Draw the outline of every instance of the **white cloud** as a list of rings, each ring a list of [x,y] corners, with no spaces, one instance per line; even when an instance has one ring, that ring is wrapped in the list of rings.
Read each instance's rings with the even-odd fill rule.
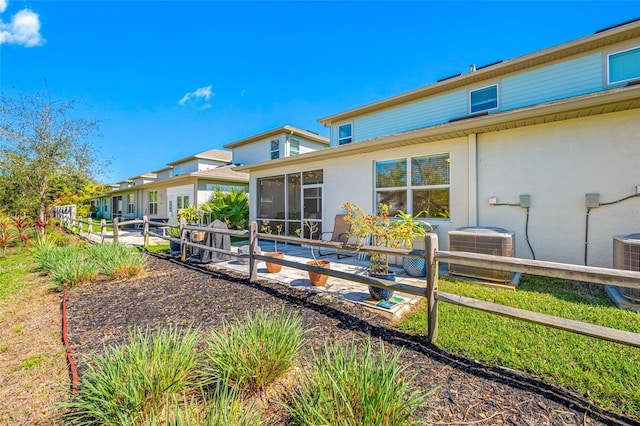
[[[40,33],[40,22],[39,15],[28,9],[23,9],[12,16],[10,23],[5,23],[0,19],[0,45],[4,43],[11,44],[16,44],[23,45],[27,47],[32,47],[44,44],[44,40]],[[0,0],[0,11],[5,11],[7,4],[7,0]]]
[[[185,105],[191,100],[200,98],[205,100],[203,101],[209,101],[216,94],[212,92],[212,86],[210,85],[208,86],[199,88],[192,92],[187,93],[177,102],[181,105]],[[205,103],[201,109],[207,109],[211,107],[211,104]]]

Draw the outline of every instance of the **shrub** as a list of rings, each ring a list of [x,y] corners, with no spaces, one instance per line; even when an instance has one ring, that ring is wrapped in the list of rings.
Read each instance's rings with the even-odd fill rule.
[[[207,340],[208,345],[205,351],[205,366],[202,371],[205,383],[220,382],[249,392],[263,389],[290,369],[300,353],[304,332],[299,318],[291,315],[268,313],[259,310],[253,316],[248,315],[245,321],[234,326],[224,325],[221,331],[213,331]]]
[[[315,370],[306,374],[302,379],[299,391],[294,394],[288,409],[297,423],[303,425],[376,425],[385,426],[410,424],[409,420],[413,412],[423,404],[427,395],[409,389],[412,379],[402,378],[403,370],[397,363],[400,351],[387,356],[380,340],[379,356],[372,354],[370,343],[366,343],[361,354],[355,344],[345,347],[337,345],[326,345],[324,354],[314,356]]]
[[[69,421],[87,425],[113,425],[149,423],[153,419],[167,412],[167,406],[186,390],[190,386],[197,361],[195,349],[197,342],[197,332],[191,330],[181,333],[175,328],[159,329],[154,335],[148,330],[144,332],[137,330],[130,333],[130,342],[125,345],[106,348],[104,355],[95,356],[90,363],[79,384],[79,394],[61,405],[70,409]]]
[[[96,264],[106,276],[112,279],[121,279],[132,278],[143,275],[146,271],[146,255],[134,252],[123,245],[118,243],[111,244],[100,244],[92,246],[87,249],[87,253],[88,259]]]

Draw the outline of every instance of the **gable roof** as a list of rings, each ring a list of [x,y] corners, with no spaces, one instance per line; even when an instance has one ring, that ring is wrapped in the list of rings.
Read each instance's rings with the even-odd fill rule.
[[[485,80],[494,78],[525,69],[530,68],[603,47],[635,38],[640,36],[640,18],[633,21],[598,31],[594,34],[569,42],[505,61],[487,65],[465,74],[443,79],[433,84],[416,89],[405,93],[319,119],[318,121],[328,127],[334,123],[348,120],[356,117],[432,96],[444,92],[460,88]]]
[[[327,145],[329,145],[330,142],[328,138],[313,132],[305,130],[289,125],[286,125],[243,139],[224,145],[225,148],[234,148],[271,137],[285,133],[289,133],[292,135],[305,138],[317,142]]]
[[[231,151],[216,149],[211,150],[207,151],[187,157],[174,161],[167,163],[169,165],[174,165],[185,162],[190,160],[199,159],[203,159],[217,161],[225,162],[226,163],[231,162],[232,157],[232,153]]]

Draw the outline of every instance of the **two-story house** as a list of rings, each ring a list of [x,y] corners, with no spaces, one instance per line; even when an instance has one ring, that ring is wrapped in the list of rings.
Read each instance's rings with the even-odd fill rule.
[[[484,66],[472,66],[469,71],[399,95],[322,118],[320,122],[330,129],[330,148],[298,156],[247,162],[235,170],[250,173],[251,219],[280,220],[283,224],[300,216],[316,218],[329,231],[344,201],[352,201],[372,212],[381,201],[411,213],[425,212],[427,220],[436,225],[441,248],[447,249],[447,232],[465,226],[496,226],[516,232],[516,256],[569,263],[612,266],[612,236],[640,231],[640,164],[640,76],[640,20],[605,29],[582,38],[516,58]]]
[[[116,217],[131,218],[141,218],[146,215],[151,218],[163,218],[175,221],[179,209],[208,202],[215,188],[227,191],[234,188],[247,189],[248,174],[232,170],[233,165],[231,164],[232,152],[223,150],[215,149],[171,162],[164,168],[116,183],[109,192],[97,197],[98,217],[112,219]]]

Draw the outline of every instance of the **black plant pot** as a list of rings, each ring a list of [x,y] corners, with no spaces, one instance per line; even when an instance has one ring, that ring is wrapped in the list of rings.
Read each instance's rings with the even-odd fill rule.
[[[389,300],[393,297],[394,291],[371,286],[369,286],[368,289],[371,296],[374,300]],[[395,281],[396,277],[395,272],[391,271],[386,274],[382,274],[376,273],[369,269],[368,274],[369,276],[375,278],[384,279],[390,281]]]

